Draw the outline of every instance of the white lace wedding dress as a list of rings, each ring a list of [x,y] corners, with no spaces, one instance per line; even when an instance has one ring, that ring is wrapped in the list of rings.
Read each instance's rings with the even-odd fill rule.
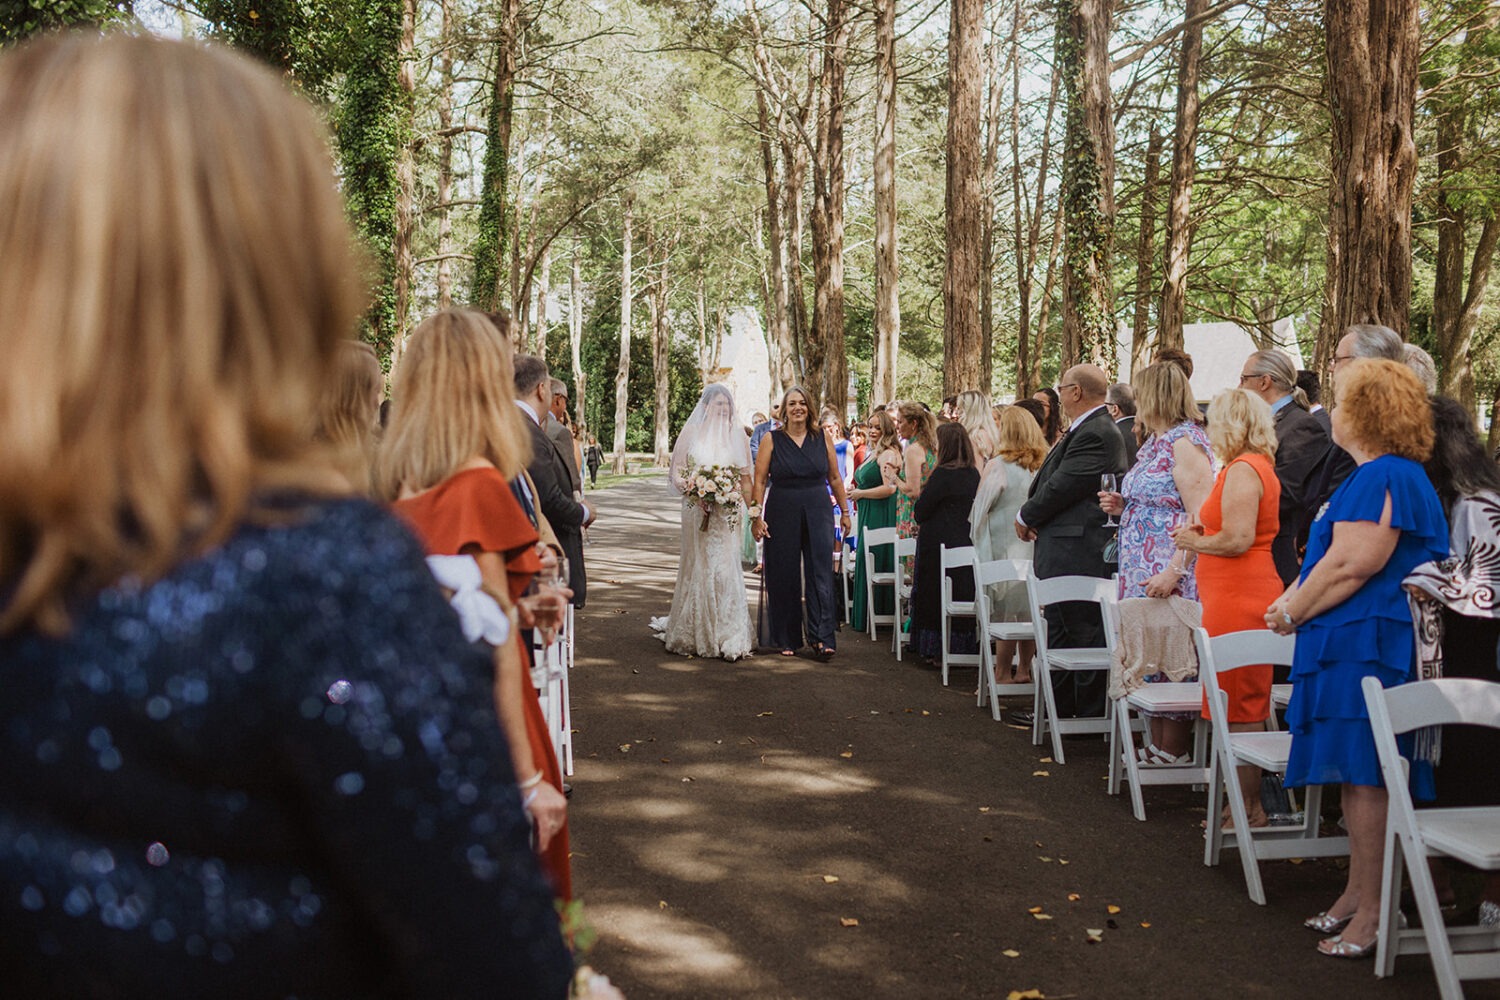
[[[654,618],[669,651],[685,655],[736,660],[753,652],[753,633],[740,558],[741,538],[738,518],[746,516],[742,506],[733,520],[722,507],[712,506],[705,530],[703,507],[682,498],[680,562],[670,613],[665,622]],[[679,494],[687,468],[727,464],[749,471],[748,437],[735,419],[732,397],[722,385],[710,385],[680,435],[674,450],[670,482]]]

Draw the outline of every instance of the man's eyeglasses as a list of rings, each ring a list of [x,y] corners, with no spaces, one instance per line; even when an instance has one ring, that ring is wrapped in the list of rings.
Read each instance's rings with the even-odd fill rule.
[[[1253,373],[1249,374],[1241,374],[1239,377],[1239,383],[1242,385],[1249,380],[1262,377],[1267,373]]]
[[[1329,368],[1336,368],[1341,362],[1355,360],[1357,356],[1353,355],[1341,355],[1335,354],[1329,361]]]
[[[1065,389],[1077,387],[1078,383],[1066,383],[1064,384],[1060,384],[1054,387],[1054,391],[1061,393],[1061,391]]]

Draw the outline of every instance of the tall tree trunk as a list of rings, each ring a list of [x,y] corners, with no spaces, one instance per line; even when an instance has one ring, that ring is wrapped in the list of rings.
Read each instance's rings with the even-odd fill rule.
[[[654,417],[654,460],[656,465],[664,467],[669,464],[671,453],[670,426],[670,377],[669,356],[670,334],[669,299],[669,262],[673,241],[669,239],[661,252],[661,260],[655,285],[648,297],[652,322],[653,375],[655,382],[656,403]]]
[[[1045,343],[1050,321],[1050,313],[1057,274],[1058,257],[1063,245],[1065,234],[1066,216],[1060,203],[1054,217],[1054,224],[1049,249],[1038,318],[1035,347],[1032,355],[1033,365],[1031,384],[1034,390],[1040,388],[1040,362],[1044,352]]]
[[[1001,67],[999,60],[1000,41],[993,40],[984,46],[984,77],[988,90],[985,103],[984,124],[985,144],[981,173],[981,228],[980,241],[981,255],[979,312],[981,336],[981,371],[979,388],[987,394],[991,391],[993,379],[995,254],[996,194],[999,181],[998,162],[1001,131],[1001,109],[1005,75],[1009,66]],[[1016,56],[1013,45],[1008,51],[1008,59]]]
[[[782,141],[785,186],[783,199],[787,245],[786,256],[786,270],[788,293],[788,314],[792,351],[782,358],[784,384],[788,387],[805,379],[804,347],[809,327],[802,273],[803,195],[808,163],[807,148],[798,135],[784,137]]]
[[[574,387],[575,423],[581,429],[589,424],[586,415],[587,377],[581,359],[581,347],[583,328],[583,297],[581,273],[581,247],[575,239],[571,260],[569,288],[569,340]]]
[[[1141,217],[1137,248],[1137,269],[1130,373],[1120,371],[1120,381],[1126,381],[1143,367],[1151,353],[1149,349],[1150,305],[1152,297],[1155,253],[1156,199],[1163,139],[1160,133],[1153,127],[1149,135],[1141,199]]]
[[[536,354],[541,360],[546,361],[547,353],[548,297],[550,287],[551,246],[550,241],[542,250],[536,278],[536,313],[535,324]]]
[[[415,137],[409,130],[397,161],[397,196],[395,210],[394,256],[394,320],[392,334],[391,365],[392,371],[398,366],[404,349],[411,308],[411,293],[414,267],[413,246],[415,209]],[[398,52],[402,113],[409,121],[415,117],[415,38],[416,0],[403,0],[401,38]]]
[[[701,379],[704,383],[708,382],[712,368],[707,335],[707,315],[705,283],[703,274],[700,270],[695,276],[695,307],[697,331],[697,344],[696,357]]]
[[[876,61],[875,142],[873,171],[875,242],[875,303],[872,383],[872,404],[885,404],[895,399],[900,337],[899,270],[896,188],[896,117],[895,0],[875,0]]]
[[[765,318],[765,337],[771,398],[779,398],[782,391],[781,360],[783,356],[778,338],[780,334],[789,337],[785,323],[785,284],[783,283],[773,292],[773,279],[768,266],[769,253],[761,257],[761,281],[762,301]],[[766,228],[762,220],[769,218],[779,219],[779,213],[774,209],[763,209],[752,214],[752,243],[757,249],[765,245],[769,249],[774,246],[778,259],[782,248],[766,238]],[[782,327],[779,334],[775,327],[779,305]],[[779,295],[781,302],[776,301]]]
[[[811,335],[805,345],[806,387],[817,403],[834,408],[843,419],[847,400],[847,362],[844,355],[844,153],[843,149],[844,99],[849,22],[844,0],[828,0],[826,32],[821,65],[814,178],[815,202],[811,221],[815,275],[814,321]]]
[[[506,218],[510,199],[509,182],[510,176],[509,151],[513,117],[521,0],[500,0],[500,15],[496,45],[495,74],[491,90],[487,140],[483,164],[481,204],[474,250],[474,274],[470,298],[479,309],[494,311],[502,306],[505,292],[502,265],[510,255],[510,241],[514,238]]]
[[[438,213],[438,257],[436,278],[437,308],[446,310],[452,306],[452,218],[451,203],[453,191],[453,125],[452,118],[454,78],[452,53],[453,35],[453,0],[441,0],[441,19],[439,65],[440,79],[437,101],[439,131],[437,191]]]
[[[981,380],[984,367],[982,359],[983,339],[979,315],[982,262],[981,238],[982,221],[980,129],[983,80],[982,47],[983,0],[951,0],[948,54],[948,104],[945,207],[946,250],[943,293],[944,323],[943,391],[946,396],[965,390],[989,388]]]
[[[1155,345],[1157,351],[1182,348],[1186,297],[1186,284],[1192,235],[1191,202],[1195,175],[1197,136],[1199,121],[1199,70],[1202,48],[1202,14],[1207,8],[1207,0],[1187,0],[1181,42],[1172,171],[1167,222],[1164,274]]]
[[[632,278],[632,256],[633,194],[626,194],[623,203],[620,322],[620,344],[615,385],[615,403],[613,449],[614,453],[613,470],[617,475],[626,471],[626,436],[628,413],[628,394],[631,336]]]
[[[762,37],[758,12],[752,0],[747,7],[757,69],[756,84],[758,134],[767,198],[767,208],[764,218],[768,266],[766,277],[766,328],[769,364],[773,394],[779,397],[782,385],[790,385],[795,379],[794,324],[799,321],[790,314],[789,290],[798,270],[798,261],[788,256],[787,222],[793,213],[787,203],[791,181],[787,179],[785,185],[779,171],[778,146],[785,148],[788,124],[784,96],[777,91],[774,122],[770,110],[772,95],[767,90],[775,85],[776,78],[771,58]],[[797,308],[801,307],[799,284]],[[791,161],[789,155],[785,162],[789,168]]]
[[[723,341],[728,319],[727,308],[721,303],[715,307],[715,324],[710,357],[710,369],[717,370],[721,365]]]
[[[1438,206],[1438,239],[1434,282],[1432,322],[1442,376],[1441,391],[1473,411],[1475,404],[1475,388],[1471,352],[1472,339],[1485,296],[1489,273],[1500,231],[1500,216],[1492,214],[1484,220],[1471,264],[1466,254],[1466,237],[1469,220],[1460,189],[1465,183],[1458,173],[1463,163],[1463,139],[1466,129],[1466,111],[1460,103],[1443,107],[1437,115]],[[1468,289],[1464,292],[1465,267],[1468,271]]]
[[[1114,129],[1109,76],[1110,55],[1111,0],[1065,0],[1059,5],[1055,55],[1062,68],[1067,123],[1064,148],[1062,190],[1066,240],[1063,251],[1063,369],[1086,360],[1112,371],[1115,339],[1112,317],[1112,284],[1110,264],[1115,210],[1113,194],[1114,168]]]
[[[1380,323],[1405,336],[1408,329],[1411,282],[1411,205],[1417,157],[1413,134],[1418,62],[1421,44],[1417,0],[1390,0],[1375,5],[1362,0],[1325,0],[1328,69],[1327,78],[1332,107],[1332,174],[1330,202],[1328,273],[1334,294],[1320,325],[1318,358],[1321,363],[1349,324]]]
[[[1023,0],[1016,0],[1012,38],[1012,116],[1011,145],[1013,169],[1012,179],[1018,307],[1017,397],[1027,398],[1035,391],[1047,314],[1045,304],[1039,320],[1034,348],[1031,336],[1031,297],[1041,238],[1041,227],[1045,213],[1047,182],[1051,152],[1051,128],[1061,84],[1061,72],[1055,64],[1052,71],[1049,96],[1043,127],[1034,207],[1029,207],[1029,224],[1023,227],[1022,214],[1025,201],[1021,175],[1020,129],[1021,89],[1021,32],[1024,21]],[[1046,286],[1050,295],[1052,267],[1060,232],[1060,212],[1055,223],[1051,246],[1049,250]]]

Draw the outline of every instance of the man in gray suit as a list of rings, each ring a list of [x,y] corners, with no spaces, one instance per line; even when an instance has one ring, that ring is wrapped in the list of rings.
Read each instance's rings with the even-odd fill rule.
[[[1069,369],[1056,389],[1063,412],[1070,421],[1069,428],[1048,455],[1031,484],[1029,497],[1017,516],[1016,531],[1021,539],[1034,541],[1033,571],[1040,578],[1068,575],[1083,575],[1109,579],[1116,567],[1104,559],[1103,550],[1114,534],[1099,503],[1102,474],[1127,472],[1126,451],[1122,435],[1105,407],[1108,379],[1100,367],[1086,363]],[[1055,648],[1104,646],[1103,626],[1097,605],[1066,603],[1046,608],[1049,645]],[[1055,684],[1058,712],[1064,716],[1091,717],[1104,715],[1106,680],[1103,671],[1060,672]],[[1030,724],[1028,712],[1011,712],[1012,722]]]
[[[575,497],[582,495],[582,484],[573,435],[566,423],[567,411],[569,399],[567,386],[560,379],[550,378],[552,396],[548,414],[543,429],[547,436],[557,447],[563,458],[568,471],[571,490]]]
[[[583,554],[582,529],[594,521],[596,515],[589,505],[574,499],[563,455],[541,427],[541,419],[549,414],[551,402],[551,386],[545,362],[530,356],[520,356],[515,359],[514,376],[516,404],[522,411],[525,425],[528,429],[533,453],[528,470],[537,495],[537,505],[550,524],[569,562],[569,587],[573,592],[572,605],[582,609],[586,596],[586,579]]]
[[[1297,372],[1289,356],[1282,351],[1271,349],[1253,352],[1242,366],[1240,386],[1261,396],[1272,408],[1277,444],[1274,468],[1281,487],[1279,509],[1280,525],[1272,546],[1273,559],[1283,584],[1288,586],[1296,578],[1300,565],[1297,548],[1297,537],[1302,510],[1315,473],[1319,471],[1330,446],[1330,438],[1314,415],[1308,411],[1306,395],[1296,385]]]

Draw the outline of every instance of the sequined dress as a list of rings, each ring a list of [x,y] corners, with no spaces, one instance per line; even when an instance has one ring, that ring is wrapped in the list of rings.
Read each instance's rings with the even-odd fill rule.
[[[308,503],[289,524],[243,527],[216,551],[182,562],[156,584],[126,580],[76,604],[71,632],[59,639],[24,631],[0,637],[0,976],[6,996],[134,997],[564,997],[570,968],[549,890],[537,865],[493,703],[490,659],[466,644],[413,539],[393,518],[361,500]]]

